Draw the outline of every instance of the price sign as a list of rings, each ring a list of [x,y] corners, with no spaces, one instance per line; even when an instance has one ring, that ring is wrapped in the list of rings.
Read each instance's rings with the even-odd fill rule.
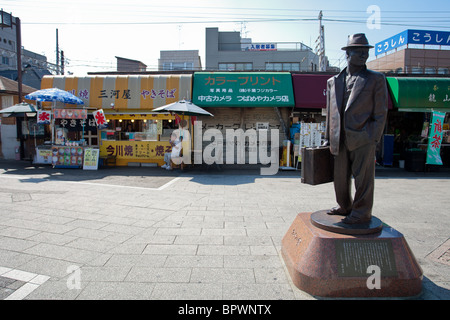
[[[84,154],[83,170],[98,170],[99,150],[99,149],[90,148],[86,148]]]

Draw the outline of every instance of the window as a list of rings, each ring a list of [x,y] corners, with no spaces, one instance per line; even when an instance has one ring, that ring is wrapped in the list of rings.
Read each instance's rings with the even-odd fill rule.
[[[291,69],[291,63],[283,63],[282,66],[282,70],[285,71],[290,71]]]
[[[229,63],[230,64],[224,63],[219,63],[219,70],[222,71],[234,71],[235,69],[235,64]]]
[[[291,70],[289,71],[300,71],[300,64],[298,63],[292,63],[291,66]]]
[[[192,70],[194,69],[194,65],[193,62],[165,62],[167,63],[163,63],[163,71],[180,70]]]
[[[266,63],[266,70],[269,71],[300,71],[300,63],[289,63],[285,62],[287,63]]]
[[[7,65],[9,65],[9,58],[7,57],[2,57],[2,64]]]
[[[219,70],[222,71],[246,71],[253,70],[253,64],[251,63],[219,63]]]
[[[442,74],[447,75],[449,74],[449,69],[447,68],[439,68],[438,70],[438,74]]]

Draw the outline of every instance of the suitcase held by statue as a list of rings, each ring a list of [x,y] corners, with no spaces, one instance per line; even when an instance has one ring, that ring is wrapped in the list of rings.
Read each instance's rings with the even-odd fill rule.
[[[315,185],[331,182],[333,181],[334,163],[334,159],[329,147],[321,147],[309,148],[305,147],[307,148],[302,148],[301,175],[301,182],[306,184]]]

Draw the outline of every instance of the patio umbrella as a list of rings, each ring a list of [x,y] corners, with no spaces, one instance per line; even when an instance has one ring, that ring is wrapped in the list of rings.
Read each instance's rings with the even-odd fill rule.
[[[34,106],[30,104],[25,102],[20,103],[4,109],[0,110],[0,114],[2,114],[7,117],[23,117],[27,120],[27,117],[32,117],[36,116],[37,110]],[[24,151],[24,142],[22,138],[20,138],[20,149]],[[36,134],[34,134],[34,144],[36,147]],[[21,133],[22,135],[22,126],[18,126]],[[35,126],[34,129],[35,131]]]
[[[79,98],[67,91],[56,88],[50,88],[48,89],[44,89],[33,92],[25,96],[26,99],[40,101],[49,101],[54,102],[59,101],[64,103],[81,105],[85,103]]]
[[[38,90],[29,94],[25,96],[26,99],[40,101],[42,102],[47,101],[52,101],[52,111],[56,106],[56,102],[59,101],[64,103],[81,105],[85,103],[79,98],[67,91],[56,88],[50,88]],[[55,127],[53,123],[52,128],[52,144],[54,141],[54,135]],[[54,123],[54,118],[52,120]]]
[[[12,116],[13,117],[23,117],[27,116],[32,117],[36,115],[37,111],[37,109],[32,105],[28,103],[24,102],[17,104],[7,108],[0,110],[0,114],[3,114],[8,117]]]
[[[154,112],[173,112],[179,114],[191,116],[200,116],[204,115],[213,116],[213,114],[212,114],[189,101],[183,100],[182,100],[151,110]]]

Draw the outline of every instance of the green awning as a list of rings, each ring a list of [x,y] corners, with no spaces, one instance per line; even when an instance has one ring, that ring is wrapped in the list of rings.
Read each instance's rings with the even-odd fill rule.
[[[433,78],[387,77],[388,87],[395,107],[399,108],[399,111],[416,112],[428,112],[435,111],[450,112],[450,78]]]
[[[193,93],[193,103],[202,107],[290,107],[294,106],[294,98],[291,74],[286,72],[254,72],[250,73],[240,72],[194,72]]]

